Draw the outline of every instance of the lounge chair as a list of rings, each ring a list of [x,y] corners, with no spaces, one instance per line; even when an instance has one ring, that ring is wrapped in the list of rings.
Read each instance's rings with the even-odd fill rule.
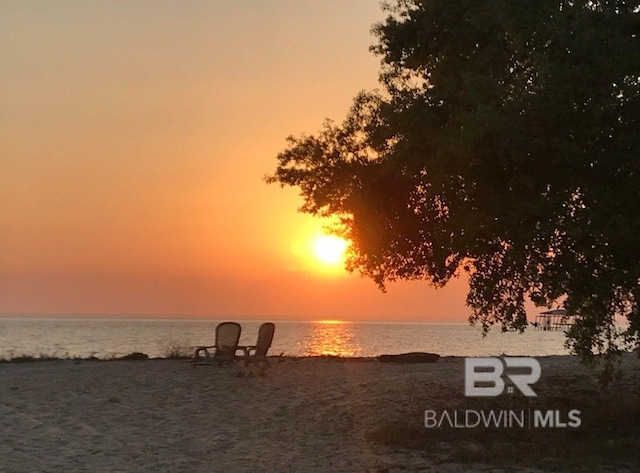
[[[244,348],[245,352],[244,358],[245,368],[251,364],[255,364],[257,366],[261,364],[265,367],[269,367],[271,366],[267,357],[267,353],[271,345],[274,336],[275,326],[273,323],[263,323],[259,328],[257,342],[255,346],[249,346]]]
[[[193,365],[202,364],[212,364],[212,358],[220,367],[224,364],[233,364],[235,367],[236,354],[240,337],[241,329],[240,323],[232,322],[222,322],[216,326],[215,345],[211,346],[199,346],[195,348]]]

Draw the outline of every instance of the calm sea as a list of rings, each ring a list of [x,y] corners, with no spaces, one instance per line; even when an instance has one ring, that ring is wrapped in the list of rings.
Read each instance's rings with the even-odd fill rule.
[[[346,323],[292,322],[276,322],[276,332],[270,353],[299,356],[310,355],[336,355],[353,357],[421,351],[437,353],[443,356],[527,355],[534,356],[566,354],[563,333],[530,329],[523,334],[493,331],[484,339],[479,328],[463,324],[425,323]],[[0,318],[0,360],[23,355],[38,356],[42,355],[62,357],[90,357],[106,358],[122,356],[134,352],[142,352],[152,357],[164,357],[176,349],[190,351],[194,345],[213,345],[215,325],[220,321],[211,320],[139,319],[62,319]],[[242,328],[241,344],[254,345],[260,321],[240,321]]]

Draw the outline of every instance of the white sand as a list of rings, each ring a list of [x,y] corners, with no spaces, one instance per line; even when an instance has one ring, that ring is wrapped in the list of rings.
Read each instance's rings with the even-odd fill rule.
[[[0,365],[0,472],[251,472],[390,472],[539,471],[522,467],[516,469],[487,465],[441,464],[432,452],[384,446],[367,439],[367,434],[384,424],[395,421],[422,426],[424,410],[453,398],[460,400],[463,394],[464,361],[459,358],[444,358],[434,364],[412,365],[382,364],[376,361],[342,361],[319,359],[288,360],[274,365],[265,376],[236,377],[232,369],[212,366],[191,367],[187,362],[166,360],[91,362],[58,361]],[[583,389],[592,390],[589,374],[570,357],[543,358],[543,376],[554,383],[570,372],[569,382],[579,381]],[[639,373],[638,364],[633,360],[632,372]]]

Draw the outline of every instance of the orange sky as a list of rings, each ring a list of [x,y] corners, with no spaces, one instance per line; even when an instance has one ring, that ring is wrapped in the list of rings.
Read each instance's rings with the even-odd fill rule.
[[[383,295],[369,279],[319,270],[306,248],[323,223],[295,211],[301,203],[294,190],[265,185],[262,176],[275,170],[275,155],[284,148],[286,135],[316,132],[326,116],[341,122],[358,90],[375,88],[379,60],[368,52],[371,25],[384,17],[376,0],[263,0],[259,2],[199,1],[22,1],[0,3],[0,304],[0,313],[173,315],[279,319],[334,318],[353,320],[467,320],[462,281],[437,292],[422,283],[396,283]]]

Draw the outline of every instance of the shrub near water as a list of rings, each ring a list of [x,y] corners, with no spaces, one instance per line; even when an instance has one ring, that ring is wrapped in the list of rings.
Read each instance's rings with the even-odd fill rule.
[[[20,363],[40,361],[54,361],[63,359],[54,355],[50,355],[42,353],[36,356],[32,355],[25,355],[11,356],[7,358],[0,360],[1,362],[12,363]]]
[[[188,359],[192,357],[193,353],[193,349],[185,346],[176,342],[172,342],[164,349],[164,358],[169,359]]]
[[[42,353],[38,355],[20,355],[14,356],[12,352],[7,356],[0,359],[0,363],[22,363],[46,361],[74,360],[77,361],[131,361],[148,360],[150,355],[140,352],[133,352],[126,355],[120,356],[110,356],[103,358],[98,358],[93,354],[87,357],[79,357],[61,356]],[[164,352],[164,358],[177,360],[188,359],[192,358],[192,350],[187,347],[183,347],[176,345],[170,345]]]

